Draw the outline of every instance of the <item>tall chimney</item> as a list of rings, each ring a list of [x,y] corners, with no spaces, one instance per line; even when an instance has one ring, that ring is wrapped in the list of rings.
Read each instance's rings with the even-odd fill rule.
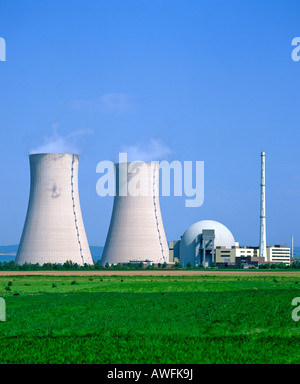
[[[265,152],[261,152],[261,182],[260,186],[261,186],[260,208],[260,236],[259,255],[260,257],[264,257],[266,262],[267,260],[266,239],[266,219],[265,198]]]

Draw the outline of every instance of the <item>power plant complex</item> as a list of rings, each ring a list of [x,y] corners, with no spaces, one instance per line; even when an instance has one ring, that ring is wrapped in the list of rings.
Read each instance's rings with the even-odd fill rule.
[[[108,265],[116,264],[171,265],[177,262],[183,267],[195,266],[212,267],[228,267],[232,266],[255,267],[265,263],[282,263],[289,265],[291,261],[290,249],[282,245],[267,246],[266,237],[265,184],[265,153],[261,152],[261,175],[260,224],[260,239],[259,246],[249,247],[241,247],[227,227],[217,221],[203,220],[193,224],[183,234],[180,240],[167,242],[159,203],[159,162],[136,162],[115,164],[115,194],[110,224],[100,264],[104,267]],[[78,188],[78,178],[79,156],[74,154],[30,154],[30,173],[31,177],[30,192],[27,214],[16,259],[17,264],[29,263],[34,264],[56,263],[62,264],[68,261],[78,265],[93,264],[82,217]],[[132,190],[132,185],[138,188]],[[138,182],[134,181],[138,175]]]
[[[282,263],[289,265],[291,261],[290,253],[290,249],[282,245],[276,245],[272,247],[267,247],[266,242],[266,212],[265,207],[266,203],[265,186],[265,152],[261,152],[260,216],[260,242],[258,247],[241,247],[235,240],[230,230],[220,223],[215,221],[206,220],[195,223],[187,229],[179,241],[174,241],[170,242],[170,260],[179,262],[184,267],[191,265],[207,267],[217,266],[218,267],[229,267],[238,266],[251,267],[266,263]]]

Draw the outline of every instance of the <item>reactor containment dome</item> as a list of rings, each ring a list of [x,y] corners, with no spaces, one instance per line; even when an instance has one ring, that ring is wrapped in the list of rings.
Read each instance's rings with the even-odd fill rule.
[[[35,264],[53,263],[62,264],[68,261],[81,265],[93,263],[85,231],[80,205],[78,187],[78,178],[79,156],[72,154],[49,154],[34,154],[29,156],[30,162],[30,173],[31,177],[30,192],[27,214],[19,247],[16,258],[16,264],[28,263]]]
[[[185,268],[189,262],[192,265],[198,265],[202,262],[203,264],[203,246],[204,248],[204,252],[207,252],[205,259],[209,266],[212,262],[212,258],[216,247],[221,246],[226,248],[230,248],[235,245],[235,240],[232,234],[228,228],[219,222],[210,220],[204,220],[195,223],[188,228],[183,235],[180,242],[180,264]]]

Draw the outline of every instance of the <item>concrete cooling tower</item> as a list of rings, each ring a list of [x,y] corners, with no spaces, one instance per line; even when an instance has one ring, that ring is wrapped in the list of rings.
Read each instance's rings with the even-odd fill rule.
[[[111,264],[148,261],[154,263],[160,263],[169,262],[169,252],[168,245],[163,225],[159,201],[159,163],[153,163],[133,162],[129,163],[115,164],[116,189],[111,220],[109,229],[100,265]],[[133,187],[141,188],[138,193]]]
[[[16,259],[16,264],[37,263],[41,265],[45,263],[63,263],[67,261],[71,261],[80,265],[93,263],[86,235],[81,212],[78,189],[78,178],[79,156],[71,154],[35,154],[29,156],[31,181],[29,202],[26,219]]]

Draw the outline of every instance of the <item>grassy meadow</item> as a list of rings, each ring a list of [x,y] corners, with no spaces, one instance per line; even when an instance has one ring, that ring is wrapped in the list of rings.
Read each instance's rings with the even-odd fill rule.
[[[283,271],[269,274],[246,274],[242,272],[230,275],[168,276],[0,276],[0,296],[6,300],[6,322],[0,322],[0,363],[91,363],[110,364],[127,363],[131,364],[148,363],[158,364],[173,363],[183,364],[192,363],[244,363],[300,363],[300,322],[294,322],[291,317],[294,308],[291,304],[293,297],[300,297],[300,272],[287,273]]]

